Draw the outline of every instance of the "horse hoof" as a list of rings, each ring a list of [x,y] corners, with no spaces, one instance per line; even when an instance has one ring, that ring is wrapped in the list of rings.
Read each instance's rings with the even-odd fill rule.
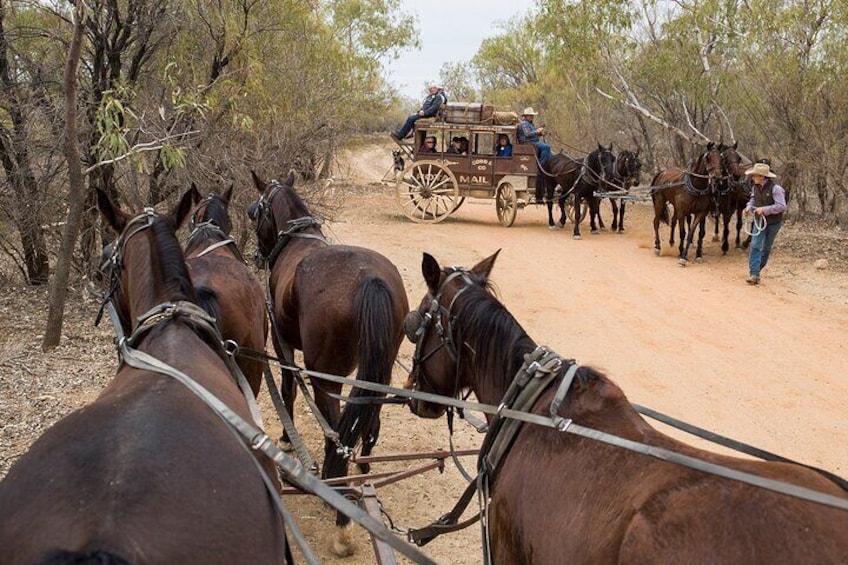
[[[660,256],[661,254],[661,250],[657,248],[654,248],[653,251],[656,256]]]
[[[332,543],[332,552],[338,557],[348,557],[354,554],[354,546],[353,537],[351,532],[352,528],[351,523],[343,527],[337,527]]]
[[[599,230],[595,229],[593,230],[591,230],[590,233],[594,234],[598,234],[600,233]]]
[[[695,262],[701,264],[699,263],[703,263],[703,258],[701,257],[696,257]]]
[[[550,225],[549,228],[551,230],[557,230],[562,229],[560,226],[554,225]]]
[[[579,240],[583,238],[578,234],[573,235],[573,237],[574,240]]]
[[[714,242],[720,241],[719,240],[718,236],[713,236],[712,239],[713,243]]]
[[[288,453],[294,452],[294,448],[287,438],[281,436],[279,439],[279,446],[282,451]]]
[[[357,462],[356,464],[355,462],[355,467],[357,470],[359,474],[366,474],[370,473],[370,469],[371,469],[370,463],[361,463]]]
[[[682,267],[688,266],[687,265],[688,261],[685,259],[681,258],[678,260],[678,264]]]
[[[619,234],[623,234],[625,232],[625,228],[621,227],[623,228],[619,228],[618,232]]]

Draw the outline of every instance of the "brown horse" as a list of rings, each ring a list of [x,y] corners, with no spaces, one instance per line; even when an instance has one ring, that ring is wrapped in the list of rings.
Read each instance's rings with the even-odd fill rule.
[[[565,226],[566,220],[565,200],[572,194],[572,190],[580,175],[582,162],[563,153],[559,153],[551,156],[545,164],[540,167],[539,178],[541,182],[537,182],[537,191],[536,198],[538,202],[544,199],[547,209],[550,229]],[[553,216],[553,206],[556,186],[560,186],[561,192],[557,202],[560,213],[560,218],[557,224]]]
[[[602,191],[626,191],[638,185],[640,181],[642,163],[639,158],[639,151],[621,150],[616,156],[613,168],[614,175],[612,179],[606,179],[603,184]],[[609,199],[612,210],[612,231],[620,233],[625,232],[624,221],[626,209],[626,199],[610,198]],[[598,216],[598,224],[601,229],[605,227],[599,213]],[[599,201],[597,206],[589,210],[599,210]]]
[[[671,168],[662,171],[655,176],[652,182],[652,197],[655,213],[653,222],[655,235],[654,250],[658,256],[661,252],[658,225],[662,222],[671,225],[670,245],[674,244],[674,224],[679,221],[680,242],[679,247],[679,264],[684,267],[688,261],[688,253],[693,243],[695,226],[699,226],[699,234],[696,253],[696,261],[701,261],[703,254],[703,239],[706,231],[705,222],[710,209],[712,194],[717,184],[722,179],[722,164],[721,153],[715,143],[710,142],[689,169]],[[669,223],[667,203],[673,204],[674,214]]]
[[[0,531],[0,550],[3,563],[268,563],[291,562],[283,523],[259,472],[254,456],[210,408],[181,383],[156,371],[136,369],[123,362],[112,380],[93,403],[73,413],[46,431],[14,466],[0,486],[0,506],[4,517]],[[201,309],[193,305],[195,293],[175,231],[191,210],[191,195],[187,191],[169,217],[156,214],[151,208],[134,217],[122,212],[98,189],[98,204],[105,219],[121,234],[114,248],[111,297],[131,346],[192,377],[243,418],[250,419],[247,403],[221,357],[220,344],[210,336],[214,329]],[[262,460],[264,471],[277,483],[275,468]],[[170,304],[175,306],[169,315],[158,308]]]
[[[846,512],[668,462],[541,425],[523,424],[496,469],[489,469],[489,535],[493,562],[514,564],[609,563],[848,563],[848,516]],[[528,354],[538,347],[489,289],[489,278],[497,253],[470,269],[441,268],[434,258],[425,253],[421,269],[429,291],[410,318],[430,321],[419,326],[413,369],[406,387],[447,396],[457,396],[470,389],[483,404],[499,405]],[[714,454],[685,444],[656,431],[635,411],[619,387],[595,369],[580,367],[560,404],[552,405],[565,371],[561,369],[526,412],[546,416],[552,411],[568,421],[630,440],[667,449],[729,468],[801,486],[848,500],[846,492],[817,472],[793,464],[755,461]],[[418,416],[434,418],[444,413],[444,407],[416,399],[410,406]]]
[[[597,148],[588,154],[584,160],[579,175],[572,188],[574,203],[575,217],[573,233],[573,239],[582,239],[579,228],[582,217],[577,211],[582,210],[583,200],[587,202],[589,210],[590,228],[592,233],[598,233],[598,227],[595,222],[599,217],[599,198],[594,196],[595,191],[604,190],[608,187],[608,183],[613,183],[615,176],[615,156],[612,149],[612,143],[608,148],[599,143]]]
[[[403,321],[408,305],[403,281],[396,267],[384,256],[372,250],[346,245],[330,245],[306,205],[293,188],[294,174],[283,183],[275,180],[266,184],[254,173],[253,178],[260,197],[249,209],[258,239],[258,247],[266,262],[274,310],[272,325],[275,349],[280,357],[290,357],[289,347],[302,351],[306,368],[336,375],[347,375],[358,367],[357,379],[385,384],[390,382],[393,365],[403,337]],[[339,438],[326,438],[322,477],[333,478],[347,475],[349,458],[355,445],[361,441],[363,455],[368,455],[378,440],[380,428],[380,405],[350,402],[340,411],[339,401],[331,395],[340,393],[341,385],[312,379],[317,407]],[[343,514],[337,514],[338,534],[334,543],[334,552],[344,556],[352,551],[348,532],[343,529],[350,522]],[[284,370],[281,392],[291,415],[296,393],[292,375]],[[352,397],[373,396],[368,392],[354,387]]]
[[[233,342],[238,346],[261,352],[265,350],[268,326],[263,289],[260,282],[245,263],[235,241],[230,237],[231,225],[228,207],[233,193],[232,185],[222,196],[212,192],[203,198],[196,186],[192,184],[191,192],[196,208],[190,223],[190,234],[185,247],[186,260],[201,306],[215,318],[223,339]],[[264,363],[238,355],[237,362],[255,396],[259,391]]]
[[[743,222],[743,211],[750,197],[750,187],[746,181],[745,173],[746,167],[737,149],[738,143],[728,146],[723,145],[718,146],[722,156],[723,177],[716,201],[716,212],[715,235],[714,240],[718,240],[719,219],[722,224],[721,248],[724,255],[729,251],[729,225],[734,213],[736,216],[736,232],[735,245],[736,249],[742,249],[741,233]]]

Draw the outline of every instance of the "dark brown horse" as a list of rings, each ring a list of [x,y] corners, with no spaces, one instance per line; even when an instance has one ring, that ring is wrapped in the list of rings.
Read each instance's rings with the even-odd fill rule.
[[[566,222],[566,215],[565,204],[566,200],[572,193],[572,189],[580,174],[582,162],[563,153],[559,153],[551,156],[545,164],[540,167],[539,179],[536,197],[537,201],[544,200],[547,208],[550,229],[564,226]],[[560,220],[556,223],[553,216],[553,206],[557,185],[561,191],[560,195],[557,199],[557,203],[560,213]]]
[[[606,179],[600,191],[626,191],[638,185],[640,181],[642,163],[639,158],[639,151],[622,150],[616,156],[613,168],[614,175],[612,179]],[[611,197],[609,201],[612,209],[612,231],[620,233],[625,232],[624,221],[627,200]],[[602,219],[598,213],[598,224],[601,229],[605,227]],[[590,207],[590,211],[599,210],[599,206]]]
[[[848,563],[848,517],[847,512],[678,465],[548,427],[524,423],[497,468],[490,470],[489,535],[493,562],[513,564],[610,563]],[[414,317],[432,316],[417,338],[416,354],[408,388],[453,397],[470,390],[484,404],[499,405],[526,357],[538,347],[489,289],[489,276],[498,253],[469,269],[441,268],[435,259],[425,253],[422,268],[428,291]],[[755,461],[715,454],[684,444],[653,429],[633,408],[619,387],[599,371],[581,366],[554,413],[576,424],[737,470],[809,488],[847,500],[848,494],[817,472],[793,464]],[[526,412],[548,416],[565,370],[561,369]],[[417,400],[410,405],[418,416],[434,418],[444,413],[444,407]]]
[[[746,166],[737,149],[739,143],[735,142],[732,146],[718,145],[722,156],[723,179],[719,185],[719,190],[715,197],[715,235],[714,240],[718,240],[719,220],[722,224],[721,248],[724,255],[729,251],[729,225],[734,213],[736,216],[736,232],[735,245],[736,249],[742,249],[741,231],[743,223],[743,211],[750,197],[750,187],[746,181],[745,172]]]
[[[688,261],[688,253],[694,238],[694,227],[699,226],[699,234],[696,253],[696,261],[702,261],[706,217],[709,212],[713,191],[722,178],[722,164],[721,153],[715,143],[709,142],[706,148],[688,169],[670,168],[662,171],[655,176],[652,182],[652,197],[655,213],[653,222],[655,235],[654,250],[658,256],[661,252],[658,225],[662,222],[671,225],[670,245],[674,245],[674,223],[679,222],[680,241],[679,248],[679,264],[684,267]],[[671,202],[675,213],[669,222],[667,206]]]
[[[594,196],[595,191],[608,189],[608,183],[614,182],[615,176],[615,156],[612,149],[612,143],[608,148],[599,143],[597,148],[588,154],[584,160],[578,177],[573,186],[572,192],[574,200],[575,216],[573,234],[573,239],[582,239],[579,228],[582,217],[577,211],[582,210],[583,200],[587,202],[589,210],[590,228],[592,233],[598,233],[598,227],[595,222],[599,217],[599,198]]]
[[[216,318],[223,339],[254,351],[264,352],[268,327],[263,288],[257,278],[245,263],[235,241],[230,237],[231,223],[228,209],[233,190],[232,186],[222,195],[211,192],[203,198],[193,183],[191,191],[196,208],[190,223],[190,233],[185,250],[187,264],[202,307]],[[238,355],[237,362],[255,396],[259,392],[263,368],[262,362]]]
[[[3,563],[256,563],[277,564],[289,560],[284,524],[266,488],[253,455],[218,416],[183,384],[156,371],[136,369],[122,363],[113,379],[94,402],[66,417],[43,434],[14,466],[0,485],[0,507],[3,515],[0,542]],[[189,375],[244,419],[250,419],[247,403],[216,348],[221,349],[208,332],[215,327],[194,314],[194,290],[175,231],[191,210],[191,194],[187,191],[169,217],[147,211],[134,217],[118,209],[103,192],[98,190],[99,208],[110,225],[121,234],[114,248],[111,297],[132,346]],[[152,314],[165,304],[176,305],[170,315]],[[260,463],[276,484],[276,470],[264,461]]]
[[[294,174],[284,182],[273,181],[266,183],[254,174],[253,179],[261,198],[250,207],[260,251],[267,263],[274,310],[273,329],[274,344],[279,357],[288,357],[287,348],[302,350],[306,369],[346,376],[358,367],[357,379],[385,384],[390,382],[392,369],[403,335],[403,321],[408,305],[403,281],[396,267],[384,256],[372,250],[348,245],[330,245],[325,239],[318,222],[293,187]],[[339,402],[330,395],[340,393],[341,385],[313,380],[316,404],[327,421],[338,434],[338,440],[326,439],[322,477],[331,478],[347,475],[349,457],[355,445],[362,442],[362,455],[368,455],[378,440],[380,428],[380,406],[348,402],[341,412]],[[333,549],[341,555],[350,553],[349,533],[343,529],[350,520],[337,513],[338,534]],[[296,392],[291,373],[283,372],[282,394],[291,415]],[[354,387],[352,397],[371,396],[369,392]]]

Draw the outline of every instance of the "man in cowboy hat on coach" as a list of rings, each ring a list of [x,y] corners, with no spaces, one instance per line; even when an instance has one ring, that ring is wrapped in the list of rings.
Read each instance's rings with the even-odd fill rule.
[[[743,214],[747,216],[753,213],[756,217],[749,252],[749,275],[746,280],[747,284],[755,285],[759,284],[761,270],[766,266],[774,240],[782,225],[783,214],[786,210],[785,190],[773,180],[778,176],[771,171],[767,160],[762,160],[754,164],[752,168],[746,171],[745,175],[750,177],[752,185],[752,193]]]
[[[538,155],[539,163],[543,165],[551,156],[551,149],[549,145],[541,141],[540,136],[544,134],[544,127],[536,127],[533,122],[534,119],[537,114],[532,107],[528,107],[523,110],[520,123],[518,127],[518,143],[531,143],[536,146]]]
[[[537,157],[539,165],[539,170],[537,174],[535,198],[537,202],[541,202],[543,198],[545,181],[543,170],[544,165],[551,156],[551,150],[550,145],[541,141],[540,136],[544,134],[544,127],[536,127],[533,122],[534,119],[537,114],[532,107],[527,107],[522,112],[521,121],[518,126],[517,135],[517,140],[519,144],[530,143],[536,146]]]

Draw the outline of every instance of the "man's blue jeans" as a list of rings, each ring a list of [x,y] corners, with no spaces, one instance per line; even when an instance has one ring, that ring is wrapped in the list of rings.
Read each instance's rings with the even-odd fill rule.
[[[536,149],[537,147],[539,163],[544,165],[547,161],[552,155],[551,148],[547,143],[542,142],[535,143]]]
[[[407,136],[412,129],[414,124],[417,120],[421,118],[417,113],[409,115],[405,122],[402,126],[397,132],[398,138],[403,139]]]
[[[768,224],[764,230],[752,236],[749,254],[749,275],[759,277],[762,269],[766,266],[773,243],[782,225],[782,221]]]

